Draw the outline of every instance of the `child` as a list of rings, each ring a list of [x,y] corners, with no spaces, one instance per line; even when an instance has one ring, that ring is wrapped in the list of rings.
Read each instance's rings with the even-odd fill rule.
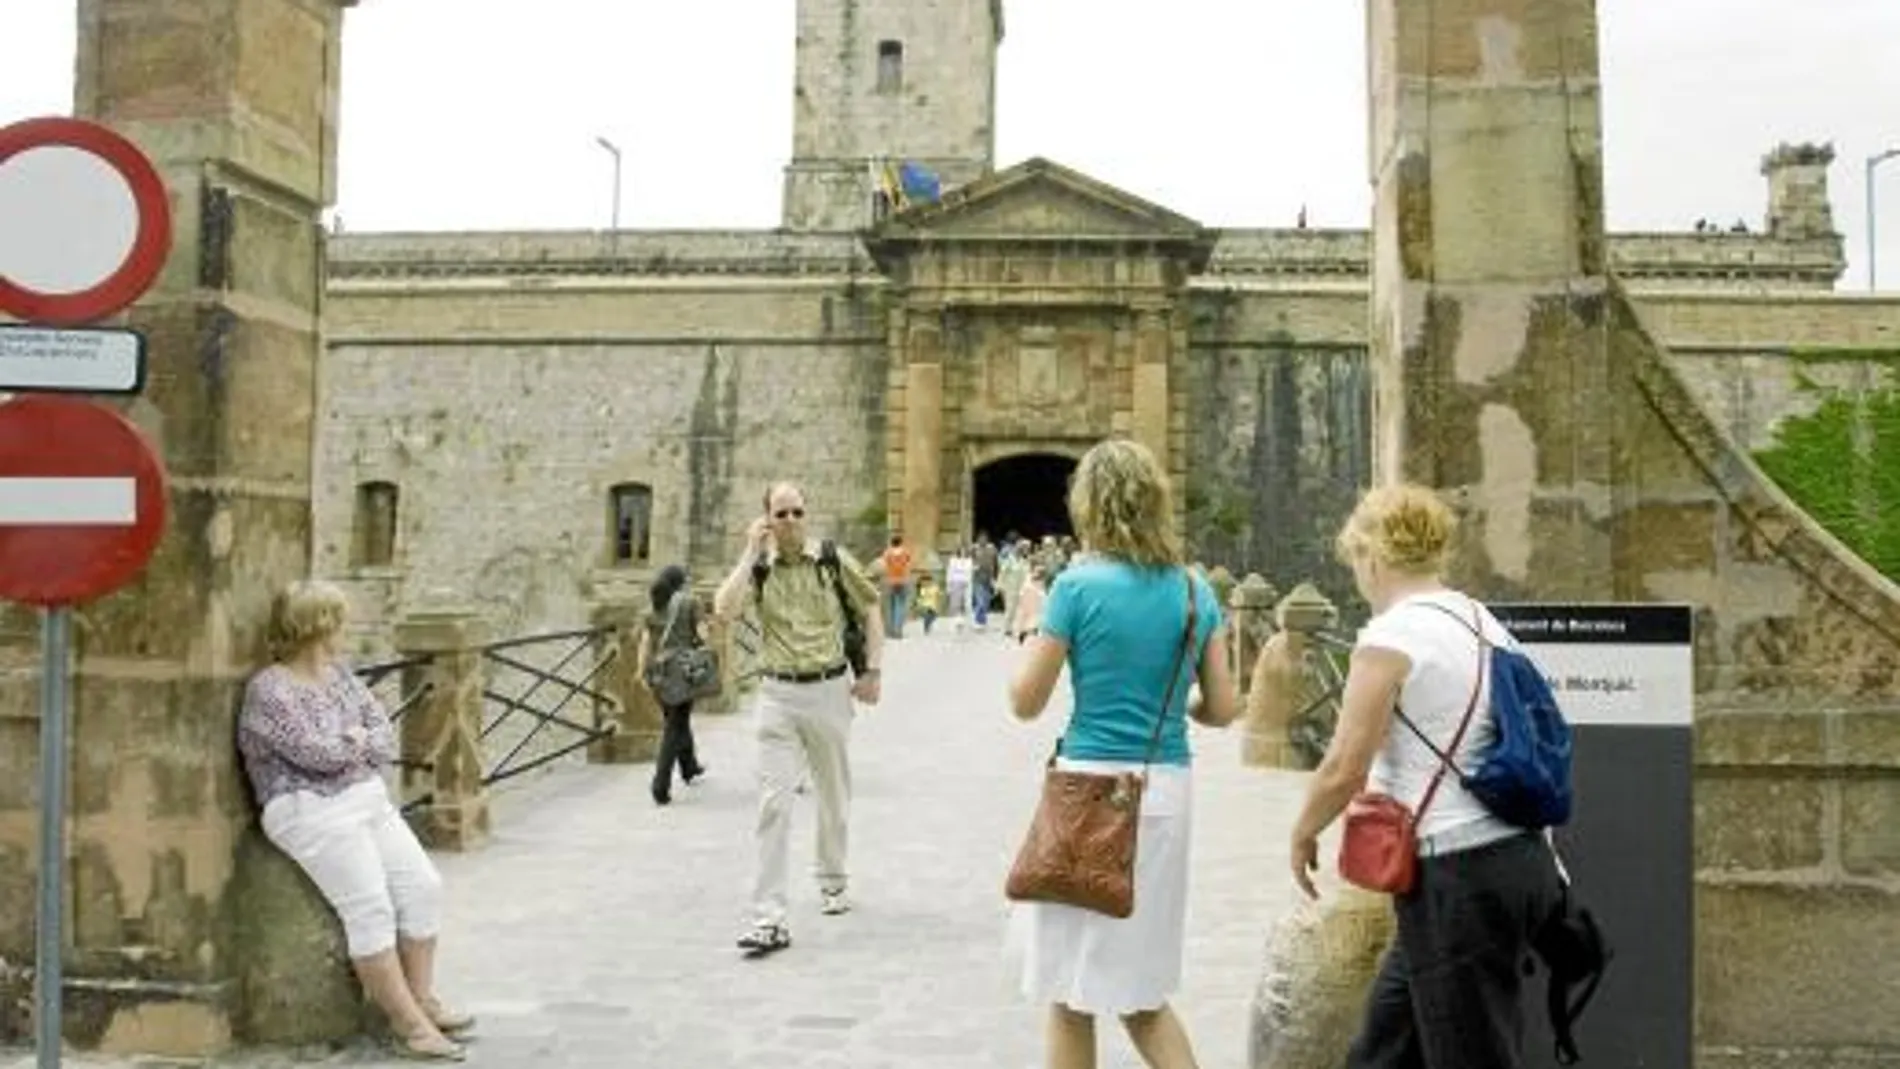
[[[917,578],[916,596],[918,612],[923,621],[923,630],[926,635],[930,634],[935,619],[941,614],[943,599],[942,591],[930,575],[922,575]]]

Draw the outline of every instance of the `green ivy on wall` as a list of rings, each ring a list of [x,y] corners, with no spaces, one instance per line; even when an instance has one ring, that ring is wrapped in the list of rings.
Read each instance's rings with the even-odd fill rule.
[[[1860,393],[1819,386],[1803,377],[1800,388],[1827,395],[1818,408],[1809,416],[1788,418],[1779,426],[1774,444],[1755,455],[1760,467],[1815,519],[1869,563],[1888,576],[1900,580],[1900,383],[1889,373],[1885,385]]]
[[[1248,501],[1244,495],[1227,489],[1206,490],[1196,483],[1190,483],[1184,503],[1191,528],[1206,531],[1230,539],[1238,536],[1245,531],[1249,520]]]

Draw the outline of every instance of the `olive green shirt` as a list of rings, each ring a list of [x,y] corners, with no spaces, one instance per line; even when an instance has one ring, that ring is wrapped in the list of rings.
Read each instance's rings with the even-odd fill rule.
[[[844,663],[842,610],[828,574],[817,565],[821,543],[809,540],[801,556],[774,555],[758,604],[758,617],[761,630],[760,667],[769,674],[803,674],[828,670]],[[870,615],[878,610],[879,594],[854,557],[839,547],[839,580],[861,624],[869,626]],[[746,601],[759,597],[759,586],[748,579]]]

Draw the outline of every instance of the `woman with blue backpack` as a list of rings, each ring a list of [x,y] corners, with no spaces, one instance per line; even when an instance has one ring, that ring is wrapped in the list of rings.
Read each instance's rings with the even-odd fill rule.
[[[1560,869],[1543,829],[1568,817],[1568,730],[1536,671],[1503,626],[1476,600],[1448,586],[1443,578],[1455,530],[1454,515],[1431,490],[1403,485],[1374,489],[1360,502],[1337,539],[1337,549],[1373,613],[1354,646],[1333,739],[1313,778],[1290,841],[1293,876],[1306,895],[1314,898],[1320,834],[1343,816],[1339,871],[1352,884],[1393,895],[1398,930],[1375,981],[1348,1066],[1427,1069],[1512,1069],[1522,1064],[1525,976],[1536,938],[1564,901]],[[1261,702],[1289,706],[1300,694],[1301,637],[1282,630],[1263,650]]]

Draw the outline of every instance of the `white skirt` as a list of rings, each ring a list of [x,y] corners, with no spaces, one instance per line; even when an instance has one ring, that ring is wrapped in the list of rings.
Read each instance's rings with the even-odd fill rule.
[[[1010,942],[1014,957],[1020,957],[1022,994],[1037,1004],[1059,1003],[1076,1012],[1097,1015],[1121,1015],[1159,1009],[1180,986],[1187,901],[1192,808],[1192,778],[1187,766],[1157,765],[1149,767],[1138,833],[1133,914],[1123,920],[1068,905],[1034,902],[1012,905]],[[1140,771],[1141,763],[1063,760],[1058,767],[1088,772]]]

